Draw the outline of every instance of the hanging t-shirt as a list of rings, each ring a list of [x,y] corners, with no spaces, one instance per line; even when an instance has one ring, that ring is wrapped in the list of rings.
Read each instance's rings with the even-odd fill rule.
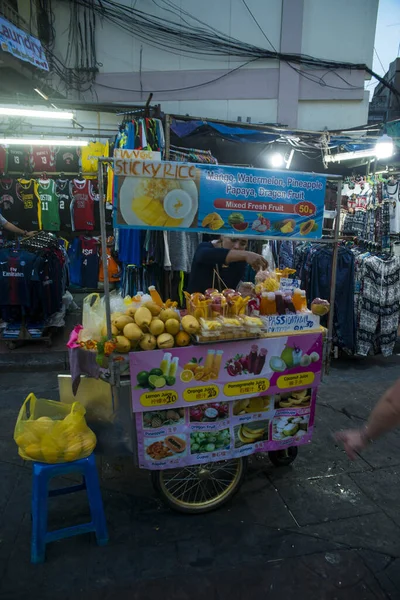
[[[78,173],[79,169],[79,161],[80,153],[79,148],[72,146],[61,146],[57,148],[56,155],[56,171],[68,173]]]
[[[22,209],[22,204],[16,193],[16,179],[0,179],[0,212],[7,221],[17,226],[19,225],[19,216]]]
[[[28,159],[28,147],[24,146],[15,146],[13,145],[8,148],[8,171],[22,174],[27,171],[29,162]]]
[[[41,202],[42,224],[42,228],[47,231],[60,231],[60,224],[59,205],[58,198],[56,194],[56,185],[54,180],[38,180],[38,192]]]
[[[112,255],[112,249],[108,245],[106,249],[107,255],[108,277],[110,283],[120,281],[121,275],[121,269]],[[104,273],[102,261],[100,261],[99,278],[99,282],[104,282]]]
[[[94,200],[92,190],[92,185],[90,180],[73,180],[72,185],[72,191],[73,199],[71,205],[71,210],[72,226],[74,231],[80,231],[85,230],[89,231],[94,229]]]
[[[98,243],[95,238],[89,238],[84,236],[80,236],[81,252],[82,256],[81,271],[81,286],[87,288],[97,289],[98,285],[99,265]]]
[[[71,181],[67,179],[65,180],[59,178],[56,182],[56,192],[58,199],[59,209],[60,223],[60,227],[61,231],[72,231],[71,212],[72,193],[71,188]]]
[[[0,175],[6,173],[7,171],[7,150],[5,146],[4,145],[0,145]]]
[[[55,148],[50,146],[31,146],[29,154],[29,163],[31,171],[36,172],[55,172]]]
[[[33,179],[27,180],[19,179],[16,188],[18,197],[22,203],[21,215],[19,217],[19,227],[24,230],[33,230],[42,229],[41,214],[41,205],[37,187],[37,182]]]
[[[31,303],[31,282],[34,265],[37,258],[35,254],[21,250],[7,249],[0,250],[0,306],[19,306],[30,307]]]
[[[399,181],[390,183],[386,183],[385,190],[387,197],[389,201],[390,221],[390,233],[396,234],[400,233],[400,204],[399,185]]]
[[[104,144],[100,142],[91,142],[86,146],[82,148],[81,153],[81,157],[82,169],[83,173],[97,174],[98,164],[98,157],[108,157],[108,142]]]

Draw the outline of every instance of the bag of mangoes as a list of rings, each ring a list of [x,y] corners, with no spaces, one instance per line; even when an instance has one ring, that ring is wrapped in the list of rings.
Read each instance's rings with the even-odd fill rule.
[[[38,398],[31,392],[26,398],[19,412],[14,432],[14,439],[18,446],[18,453],[23,459],[47,463],[55,463],[70,462],[87,457],[92,453],[96,445],[96,436],[87,425],[85,418],[85,408],[78,402],[70,404]]]

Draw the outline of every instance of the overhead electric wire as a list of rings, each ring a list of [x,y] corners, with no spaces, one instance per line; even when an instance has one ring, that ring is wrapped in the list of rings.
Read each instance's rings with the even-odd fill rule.
[[[160,8],[160,1],[166,6],[165,11],[182,20],[180,24],[165,15],[157,16],[133,7],[125,6],[113,0],[60,0],[68,3],[72,10],[78,11],[78,7],[89,12],[94,19],[88,25],[92,36],[94,36],[95,17],[114,25],[147,44],[154,46],[167,52],[191,56],[196,58],[225,56],[232,60],[246,61],[237,68],[241,68],[249,61],[272,59],[284,61],[301,76],[325,87],[344,90],[349,89],[329,84],[321,77],[309,71],[313,69],[327,69],[327,74],[332,71],[351,89],[362,89],[347,82],[336,70],[343,69],[363,71],[373,76],[392,92],[399,100],[400,92],[393,85],[364,64],[334,61],[325,59],[318,59],[307,55],[279,52],[275,48],[255,18],[246,0],[242,0],[244,4],[271,47],[273,51],[250,44],[224,34],[174,4],[169,0],[152,0],[154,5]],[[65,79],[67,72],[72,86],[80,88],[84,85],[88,85],[87,91],[95,80],[97,63],[93,64],[93,57],[95,51],[94,37],[91,44],[83,50],[92,57],[90,72],[85,72],[81,65],[78,71],[72,67],[72,73],[62,61],[56,60],[58,74]],[[211,84],[213,80],[199,85],[162,91],[180,91]],[[76,45],[76,23],[70,33],[74,41],[70,46]],[[217,81],[235,71],[229,71],[215,80]],[[303,66],[310,69],[305,71],[299,68]],[[137,91],[126,88],[126,92]],[[96,82],[96,85],[107,86]],[[191,21],[197,25],[190,25]],[[154,92],[158,90],[148,90]]]

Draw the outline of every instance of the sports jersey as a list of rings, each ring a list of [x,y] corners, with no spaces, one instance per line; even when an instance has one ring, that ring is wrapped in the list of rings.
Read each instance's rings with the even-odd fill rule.
[[[41,214],[41,204],[37,189],[37,182],[32,179],[29,180],[19,179],[16,188],[18,197],[22,203],[22,207],[20,211],[19,222],[20,228],[24,230],[33,230],[42,229]]]
[[[31,303],[31,286],[32,274],[37,255],[22,250],[4,249],[0,251],[0,306],[19,306],[30,307]]]
[[[87,173],[96,174],[98,167],[98,157],[108,157],[108,141],[105,145],[100,142],[90,142],[86,147],[82,147],[81,154],[81,159],[82,169],[83,173]]]
[[[55,148],[48,146],[31,146],[29,154],[29,161],[30,169],[34,172],[55,172]]]
[[[25,146],[13,146],[9,146],[7,155],[8,159],[8,172],[14,172],[23,174],[28,168],[28,148]]]
[[[22,208],[22,204],[16,193],[16,180],[12,179],[0,179],[0,212],[7,221],[12,223],[17,226],[19,225],[19,218]]]
[[[72,231],[71,212],[71,204],[72,200],[71,185],[71,181],[67,179],[65,180],[59,178],[56,182],[56,192],[58,199],[59,208],[60,224],[60,231]]]
[[[56,194],[56,185],[54,181],[49,179],[50,180],[38,180],[38,192],[41,202],[42,228],[47,231],[60,231],[60,224],[59,205],[58,198]]]
[[[79,170],[79,158],[80,156],[79,149],[76,147],[61,146],[57,148],[56,155],[56,171],[68,173],[77,173]]]
[[[81,270],[81,286],[87,288],[93,288],[97,289],[99,272],[99,264],[98,243],[95,238],[88,238],[84,236],[80,236],[81,252],[82,257]]]
[[[7,168],[7,150],[5,146],[1,145],[0,146],[0,174],[6,173],[8,169]]]
[[[72,227],[74,231],[78,231],[85,230],[89,231],[94,229],[94,201],[91,182],[88,180],[72,180],[72,191],[73,199],[71,203],[71,211]]]

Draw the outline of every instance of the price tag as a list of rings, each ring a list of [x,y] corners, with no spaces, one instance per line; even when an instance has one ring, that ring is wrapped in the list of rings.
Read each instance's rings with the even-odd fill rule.
[[[172,391],[159,391],[149,392],[142,394],[140,398],[140,402],[142,406],[149,407],[169,405],[176,403],[178,400],[178,395],[175,391],[171,390]]]
[[[246,395],[255,395],[260,394],[268,390],[270,386],[269,380],[265,378],[259,379],[242,381],[229,383],[224,386],[224,392],[225,396],[232,397],[236,397]]]
[[[277,381],[277,387],[282,390],[309,385],[313,383],[315,378],[315,374],[311,372],[307,372],[303,373],[293,374],[284,375],[280,376]]]
[[[304,201],[295,205],[295,213],[300,216],[309,217],[313,216],[316,212],[316,206],[312,203],[308,201]]]
[[[188,388],[187,387],[183,393],[183,397],[186,402],[196,402],[203,401],[205,402],[210,401],[218,397],[219,393],[219,389],[216,385],[210,384],[210,385]]]

